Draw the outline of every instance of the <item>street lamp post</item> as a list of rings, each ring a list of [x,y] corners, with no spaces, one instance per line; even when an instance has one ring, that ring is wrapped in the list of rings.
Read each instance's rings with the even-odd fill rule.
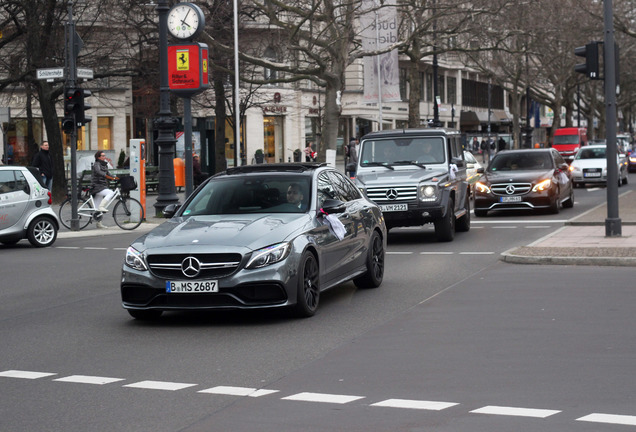
[[[159,148],[159,160],[158,197],[155,206],[156,215],[160,216],[167,205],[179,203],[176,192],[174,172],[175,132],[178,120],[172,116],[170,105],[170,93],[168,71],[167,46],[167,17],[170,7],[168,0],[158,0],[156,9],[159,16],[159,52],[160,74],[160,109],[157,117],[154,121],[154,128],[159,131],[156,141]]]

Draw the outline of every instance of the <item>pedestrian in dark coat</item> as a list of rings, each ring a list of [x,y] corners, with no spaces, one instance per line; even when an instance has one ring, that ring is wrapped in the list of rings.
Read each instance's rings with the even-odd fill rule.
[[[49,151],[49,145],[48,141],[43,141],[38,152],[34,157],[31,165],[39,169],[44,184],[47,189],[52,190],[52,185],[54,169],[53,159]]]

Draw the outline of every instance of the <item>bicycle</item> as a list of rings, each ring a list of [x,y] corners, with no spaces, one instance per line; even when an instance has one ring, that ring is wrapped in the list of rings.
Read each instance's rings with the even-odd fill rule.
[[[118,180],[118,185],[115,190],[115,194],[106,206],[108,208],[115,203],[112,213],[113,218],[115,222],[121,229],[128,230],[132,230],[138,227],[143,221],[145,217],[144,210],[141,204],[137,199],[130,197],[128,191],[121,191],[119,185],[122,180]],[[95,206],[93,197],[90,193],[90,187],[83,187],[78,199],[77,217],[78,217],[80,231],[93,222],[93,219],[100,222],[105,213],[98,210]],[[71,229],[72,207],[70,192],[62,203],[59,210],[59,217],[61,222],[66,228]]]

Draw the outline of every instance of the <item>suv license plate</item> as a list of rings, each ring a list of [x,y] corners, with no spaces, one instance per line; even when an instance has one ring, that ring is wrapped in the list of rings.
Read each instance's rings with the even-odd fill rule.
[[[500,202],[504,203],[521,202],[522,200],[520,196],[505,196],[500,198]]]
[[[214,280],[207,281],[166,281],[166,293],[211,293],[218,292],[218,281]]]
[[[379,206],[381,211],[385,212],[402,211],[407,211],[408,209],[408,205],[406,204],[391,204],[387,205],[381,205]]]
[[[584,177],[601,177],[601,173],[599,172],[586,172],[585,174],[584,172]]]

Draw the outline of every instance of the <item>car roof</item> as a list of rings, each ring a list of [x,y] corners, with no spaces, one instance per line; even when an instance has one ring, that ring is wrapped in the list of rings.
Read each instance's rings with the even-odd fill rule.
[[[400,136],[434,136],[447,135],[460,136],[460,132],[451,129],[441,128],[412,128],[408,129],[392,129],[373,132],[367,134],[362,137],[363,141],[368,139]]]
[[[222,176],[230,176],[244,174],[275,173],[306,173],[315,171],[320,168],[324,167],[328,167],[327,163],[305,162],[299,163],[287,163],[265,164],[255,164],[229,168],[225,171],[217,174],[213,177]]]

